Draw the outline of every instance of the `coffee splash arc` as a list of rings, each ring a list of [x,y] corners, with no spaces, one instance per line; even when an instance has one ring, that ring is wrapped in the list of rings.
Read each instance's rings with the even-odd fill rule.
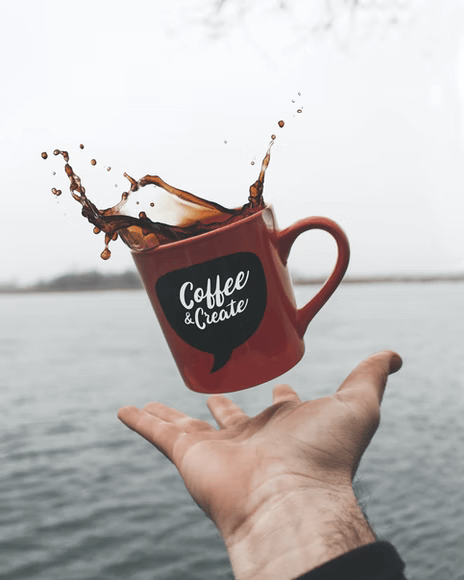
[[[250,252],[239,252],[167,273],[156,282],[155,290],[165,317],[176,334],[189,345],[199,350],[213,355],[213,362],[210,373],[215,373],[226,365],[235,349],[247,341],[259,327],[264,315],[267,299],[267,285],[263,267],[257,255]]]
[[[70,181],[70,190],[72,197],[82,205],[81,213],[94,227],[94,233],[105,232],[105,248],[100,256],[105,260],[112,256],[108,245],[119,237],[135,252],[151,250],[159,246],[202,234],[248,216],[264,207],[263,192],[265,174],[270,161],[271,142],[262,163],[258,179],[250,186],[248,202],[240,208],[230,209],[197,196],[187,191],[176,188],[165,182],[161,177],[154,175],[147,175],[137,180],[124,173],[130,184],[130,189],[122,194],[120,201],[115,206],[105,209],[98,209],[87,196],[80,178],[74,171],[69,162],[69,154],[66,150],[55,149],[52,153],[56,156],[61,155],[65,162],[64,170]],[[126,213],[128,200],[135,194],[148,186],[154,186],[167,194],[176,217],[173,224],[151,219],[145,211],[140,211],[137,216]],[[156,205],[152,202],[147,204],[147,210]],[[53,188],[53,192],[56,196],[60,190]],[[41,156],[46,159],[47,155],[44,151]],[[96,160],[92,159],[91,164],[96,165]]]

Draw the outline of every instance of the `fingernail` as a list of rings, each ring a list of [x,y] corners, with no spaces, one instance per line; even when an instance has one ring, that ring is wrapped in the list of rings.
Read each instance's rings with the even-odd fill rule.
[[[391,355],[389,371],[389,375],[397,372],[401,368],[403,363],[402,359],[399,354],[395,353],[397,352],[390,351]]]

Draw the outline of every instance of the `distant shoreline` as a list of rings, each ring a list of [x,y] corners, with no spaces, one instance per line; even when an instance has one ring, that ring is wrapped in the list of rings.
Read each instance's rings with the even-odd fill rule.
[[[27,286],[20,286],[13,284],[6,284],[0,285],[0,294],[20,294],[62,292],[79,292],[125,290],[138,290],[143,288],[140,278],[135,271],[129,271],[119,274],[101,274],[97,272],[66,274],[48,281],[43,281]],[[457,282],[464,282],[464,273],[458,274],[433,274],[411,275],[357,276],[348,276],[343,280],[342,284],[405,283]],[[306,285],[324,284],[325,278],[319,277],[308,279],[293,275],[293,284],[297,286]]]
[[[364,277],[348,276],[343,279],[342,284],[360,284],[383,283],[420,283],[443,282],[464,282],[464,274],[459,274],[455,275],[451,274],[425,274],[423,275],[397,275]],[[325,278],[319,278],[310,280],[300,279],[293,279],[293,285],[322,284],[325,280]]]
[[[143,285],[137,273],[133,271],[128,271],[120,274],[101,274],[97,272],[92,272],[65,274],[48,281],[43,281],[27,286],[18,286],[13,284],[7,285],[0,285],[0,294],[22,294],[37,293],[60,292],[78,292],[120,290],[127,290],[142,289]]]

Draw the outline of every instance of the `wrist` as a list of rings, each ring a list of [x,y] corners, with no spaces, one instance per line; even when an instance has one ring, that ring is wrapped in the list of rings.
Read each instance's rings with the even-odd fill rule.
[[[274,495],[262,503],[240,527],[230,533],[224,538],[236,580],[290,580],[347,552],[361,546],[375,541],[375,537],[358,504],[351,485],[342,487],[319,489],[300,487]]]

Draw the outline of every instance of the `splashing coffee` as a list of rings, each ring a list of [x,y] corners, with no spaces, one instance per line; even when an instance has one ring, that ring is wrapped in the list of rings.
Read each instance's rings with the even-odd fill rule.
[[[82,205],[82,214],[94,227],[94,233],[105,232],[105,248],[100,256],[105,260],[110,258],[109,243],[119,237],[134,251],[146,251],[161,245],[184,239],[204,233],[248,216],[264,207],[263,192],[265,174],[270,161],[271,148],[276,137],[272,134],[272,139],[262,163],[258,179],[250,186],[248,202],[240,208],[230,209],[211,201],[206,200],[186,191],[175,188],[156,175],[146,175],[137,181],[126,173],[123,174],[130,181],[130,189],[122,194],[121,199],[115,206],[102,210],[97,208],[88,197],[80,179],[69,163],[69,155],[67,151],[57,149],[52,153],[56,156],[61,155],[65,162],[65,171],[70,181],[71,196]],[[171,223],[154,221],[148,217],[146,211],[140,211],[136,217],[128,213],[128,203],[133,193],[150,185],[157,188],[157,203],[151,202],[149,207],[159,206],[160,214],[170,217]],[[57,196],[61,194],[61,190],[53,188],[52,193]],[[46,159],[48,155],[43,151],[42,158]],[[285,122],[279,121],[279,127],[283,127]],[[92,159],[91,164],[96,166],[96,160]],[[80,148],[85,148],[81,143]]]

